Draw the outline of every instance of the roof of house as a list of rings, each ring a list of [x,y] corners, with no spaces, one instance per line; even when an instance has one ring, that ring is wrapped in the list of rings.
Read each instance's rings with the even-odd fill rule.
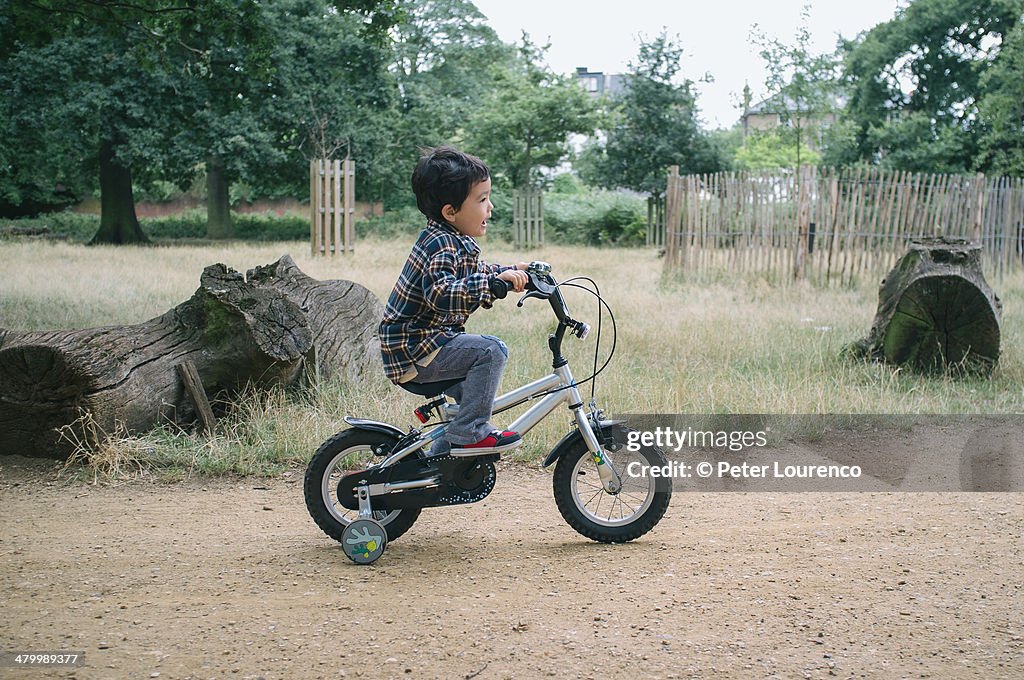
[[[798,106],[796,100],[789,96],[784,96],[776,95],[760,101],[750,106],[744,115],[775,114],[786,112],[790,112],[802,109],[806,109],[806,106]],[[840,98],[834,95],[829,95],[830,104],[830,108],[841,108],[842,103]]]

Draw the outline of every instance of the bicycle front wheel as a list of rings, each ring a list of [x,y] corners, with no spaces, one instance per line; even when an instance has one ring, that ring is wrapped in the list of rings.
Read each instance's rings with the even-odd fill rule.
[[[565,521],[577,532],[598,542],[617,543],[633,540],[649,532],[663,517],[669,505],[672,490],[670,480],[651,476],[631,476],[626,473],[630,463],[637,462],[646,467],[666,466],[666,459],[657,447],[642,447],[637,451],[630,451],[621,443],[613,444],[614,450],[605,450],[606,458],[619,473],[623,485],[617,493],[608,493],[603,487],[595,465],[584,441],[580,438],[557,462],[553,477],[553,490],[556,504]]]

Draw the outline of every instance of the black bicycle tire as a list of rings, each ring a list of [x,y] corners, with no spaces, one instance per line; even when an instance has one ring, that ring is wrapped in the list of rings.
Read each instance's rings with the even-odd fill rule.
[[[329,537],[341,543],[346,524],[338,521],[326,507],[322,494],[322,481],[328,465],[340,453],[349,448],[367,445],[374,447],[384,444],[394,444],[399,438],[388,434],[352,428],[337,433],[321,444],[309,462],[304,479],[304,496],[307,510],[318,527]],[[420,509],[403,509],[391,520],[382,524],[387,532],[388,541],[394,541],[410,529],[420,514]]]
[[[654,498],[650,505],[639,518],[622,526],[614,527],[603,526],[592,521],[581,512],[572,498],[572,474],[580,457],[591,455],[584,441],[580,439],[557,461],[552,480],[554,498],[559,511],[565,521],[576,531],[587,538],[604,543],[620,543],[635,540],[652,530],[664,516],[669,506],[672,491],[670,483],[655,485]],[[666,459],[659,449],[652,447],[643,447],[641,451],[650,466],[666,466]]]

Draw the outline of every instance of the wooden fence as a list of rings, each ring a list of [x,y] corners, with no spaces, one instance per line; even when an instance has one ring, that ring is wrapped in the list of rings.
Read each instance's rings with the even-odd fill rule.
[[[966,238],[982,244],[984,272],[999,278],[1024,266],[1024,181],[1019,178],[920,174],[869,168],[840,170],[805,167],[798,173],[743,172],[680,176],[676,166],[670,169],[666,197],[666,268],[697,272],[712,269],[762,273],[775,280],[809,279],[819,283],[850,282],[863,276],[878,277],[888,272],[913,238],[941,235]]]
[[[354,250],[355,234],[354,222],[355,212],[355,179],[354,160],[325,160],[311,160],[310,172],[311,250],[313,254],[333,255]]]
[[[513,231],[514,243],[517,248],[525,248],[538,247],[544,245],[544,224],[542,191],[535,189],[519,189],[514,192],[513,219]]]
[[[666,217],[665,213],[666,203],[664,196],[656,197],[648,197],[648,205],[646,239],[646,245],[652,246],[665,247],[665,221]]]

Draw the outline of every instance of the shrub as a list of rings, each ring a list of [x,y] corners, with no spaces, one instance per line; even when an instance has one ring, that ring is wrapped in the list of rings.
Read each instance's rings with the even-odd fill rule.
[[[281,216],[271,213],[256,214],[252,213],[233,214],[236,238],[244,240],[267,241],[283,241],[308,240],[310,232],[310,218],[306,215],[287,213]]]
[[[544,195],[546,234],[552,243],[586,245],[643,245],[646,226],[646,203],[643,198],[619,192],[589,190],[568,174],[555,179],[555,190]],[[235,239],[249,241],[285,241],[309,239],[309,217],[303,214],[233,213]],[[425,225],[425,219],[413,204],[388,210],[385,215],[356,221],[357,238],[414,238]],[[201,240],[206,239],[206,212],[200,208],[165,217],[145,218],[140,221],[143,232],[154,241]],[[99,228],[100,216],[65,211],[15,220],[9,224],[26,227],[47,227],[52,234],[80,242],[88,242]],[[512,199],[510,191],[498,191],[492,198],[494,206],[488,229],[488,240],[511,241]]]
[[[140,219],[140,225],[144,233],[150,238],[156,240],[171,240],[204,238],[206,234],[206,218],[205,211],[199,210],[189,210],[178,214],[162,217]]]
[[[372,217],[364,220],[357,220],[356,225],[357,238],[372,237],[382,239],[389,239],[399,237],[409,237],[418,234],[425,224],[425,219],[414,205],[388,210],[384,215]]]
[[[65,210],[66,211],[43,214],[35,217],[15,219],[3,224],[16,227],[34,229],[47,229],[51,235],[66,238],[73,241],[85,242],[92,238],[98,229],[100,222],[99,215],[80,214]]]
[[[549,193],[545,197],[544,210],[546,235],[555,243],[587,245],[635,245],[643,243],[646,229],[646,203],[642,198],[623,193],[603,191],[592,191],[576,194]]]

